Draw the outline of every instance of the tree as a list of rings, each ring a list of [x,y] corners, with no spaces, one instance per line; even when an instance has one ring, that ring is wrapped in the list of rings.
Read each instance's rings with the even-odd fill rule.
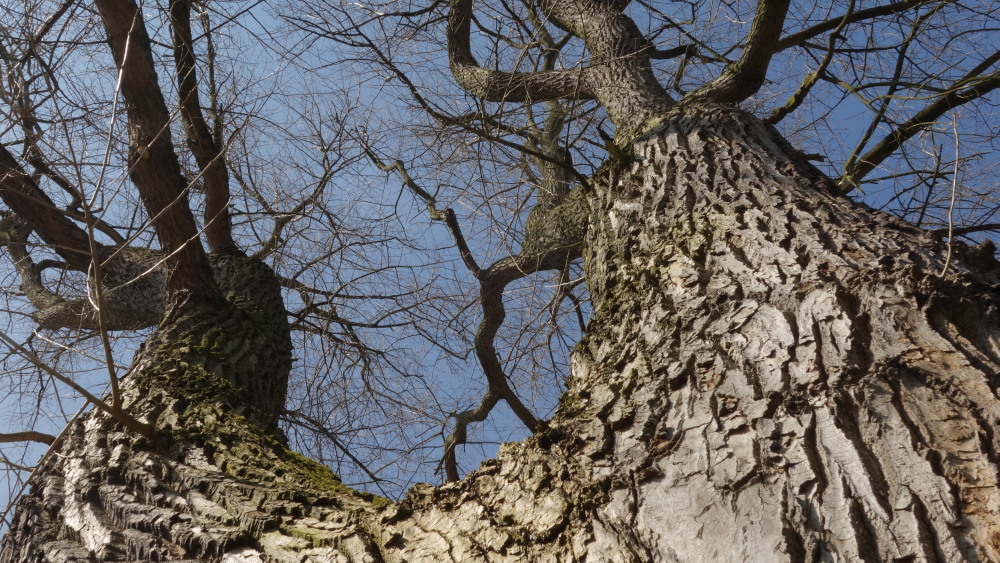
[[[956,123],[959,110],[988,116],[999,79],[991,6],[917,1],[804,10],[768,0],[751,5],[691,6],[688,20],[645,3],[598,0],[543,0],[519,5],[455,0],[420,8],[322,6],[286,17],[303,38],[301,54],[337,43],[396,83],[434,124],[435,143],[471,135],[498,148],[496,165],[521,165],[535,186],[517,249],[483,268],[457,214],[372,136],[338,129],[338,138],[354,136],[369,161],[394,173],[450,235],[462,263],[478,285],[482,323],[469,339],[489,384],[478,407],[455,414],[443,461],[449,480],[460,477],[454,451],[502,399],[532,433],[461,479],[438,487],[414,486],[397,503],[346,487],[327,468],[289,450],[280,427],[293,351],[281,284],[304,296],[321,294],[240,248],[230,184],[240,172],[224,127],[201,113],[222,114],[210,47],[197,59],[188,1],[173,0],[168,11],[174,86],[159,81],[145,14],[132,2],[95,3],[115,63],[128,126],[126,169],[156,236],[156,248],[138,249],[97,213],[99,201],[62,175],[45,159],[32,81],[10,71],[34,55],[4,54],[20,131],[21,161],[5,148],[0,196],[9,208],[7,246],[38,319],[47,327],[95,327],[100,335],[157,322],[122,379],[111,372],[109,398],[88,397],[98,408],[70,424],[38,467],[3,543],[2,560],[140,559],[157,560],[733,560],[1000,560],[997,454],[998,268],[991,242],[968,247],[956,238],[989,228],[989,207],[966,225],[955,225],[956,205],[969,201],[976,177],[960,186],[960,175],[993,140],[973,123],[967,131]],[[550,270],[564,282],[581,256],[592,309],[556,412],[546,420],[522,400],[497,354],[509,283]],[[475,112],[445,112],[395,54],[396,40],[426,35],[446,39],[449,71],[478,104]],[[844,99],[862,99],[871,116],[854,145],[839,152],[837,140],[808,135],[842,117]],[[892,200],[929,231],[851,200],[877,169],[898,189]],[[90,299],[68,300],[48,289],[55,265],[91,279]],[[608,127],[605,162],[591,171],[583,164],[596,153],[582,141]],[[73,3],[66,2],[26,42],[28,54]],[[498,59],[515,50],[524,68],[479,63],[486,49]],[[289,244],[280,213],[262,249]],[[843,168],[835,180],[814,165],[825,142],[827,159]],[[475,10],[504,15],[514,31],[488,26]],[[749,23],[738,39],[713,7]],[[42,182],[71,195],[64,210],[42,188]],[[59,257],[37,260],[36,239]],[[173,121],[164,91],[174,94],[179,123]],[[235,180],[251,199],[255,184]],[[557,299],[576,297],[565,282]],[[329,307],[325,317],[351,327]],[[940,138],[956,139],[946,152]]]

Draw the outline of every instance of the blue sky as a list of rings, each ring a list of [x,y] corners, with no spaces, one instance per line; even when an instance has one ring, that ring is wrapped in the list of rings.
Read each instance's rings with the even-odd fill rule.
[[[448,413],[474,407],[485,388],[481,371],[468,346],[481,314],[475,304],[477,286],[459,259],[446,228],[429,220],[425,208],[393,177],[360,158],[359,141],[364,138],[384,160],[403,159],[415,181],[438,193],[441,205],[455,208],[482,266],[518,250],[508,233],[522,229],[527,192],[522,171],[494,146],[456,134],[446,136],[413,104],[406,87],[362,50],[351,50],[330,40],[290,33],[265,3],[223,3],[240,22],[216,36],[216,47],[226,69],[217,77],[238,184],[248,186],[237,193],[233,203],[240,240],[252,251],[271,235],[270,212],[289,213],[300,203],[318,199],[290,217],[285,250],[270,257],[280,273],[330,293],[329,303],[311,303],[360,323],[401,323],[390,329],[354,327],[359,339],[385,353],[372,361],[336,322],[336,338],[298,332],[293,406],[342,431],[338,438],[389,481],[368,489],[394,496],[415,481],[440,481],[435,471]],[[955,111],[961,141],[954,143],[949,114],[929,133],[907,145],[912,166],[948,171],[929,183],[904,177],[866,186],[858,198],[875,207],[886,206],[919,218],[918,203],[934,201],[925,224],[939,226],[946,221],[954,155],[970,159],[959,167],[958,186],[967,195],[953,212],[956,223],[994,213],[997,159],[992,137],[1000,120],[983,104]],[[46,132],[52,153],[64,158],[63,167],[84,185],[96,178],[108,139],[124,136],[124,122],[113,122],[107,101],[113,98],[114,76],[102,44],[56,55],[62,92],[43,107],[52,117],[71,117],[65,130],[51,125]],[[515,386],[546,416],[554,408],[566,370],[566,355],[577,334],[565,306],[557,321],[568,327],[563,334],[547,332],[552,319],[542,313],[556,283],[552,276],[528,279],[509,288],[509,328],[497,346]],[[850,96],[833,83],[820,82],[810,105],[780,125],[799,148],[828,156],[819,166],[835,176],[870,120],[868,91]],[[29,428],[55,434],[81,405],[75,394],[26,368],[23,360],[10,356],[0,383],[0,425],[13,431]],[[452,84],[440,44],[440,26],[402,38],[405,28],[365,27],[429,100],[456,113],[475,110],[475,103]],[[698,16],[688,28],[719,51],[746,33],[752,13],[752,3],[667,3],[675,20]],[[459,461],[466,471],[493,454],[500,442],[520,439],[527,433],[504,405],[484,424],[477,426]],[[782,102],[817,61],[791,50],[772,64],[769,84],[746,107],[763,115]],[[133,193],[122,174],[123,149],[116,144],[101,206],[110,220],[146,237]],[[57,366],[99,392],[107,380],[96,339],[81,343],[65,338],[78,352],[64,354]],[[990,53],[1000,46],[988,20],[979,34],[940,42],[939,54],[957,59]],[[18,341],[26,341],[33,327],[24,315],[26,305],[8,294],[5,332]],[[904,37],[908,29],[902,24],[853,29],[851,39],[863,43]],[[332,441],[296,441],[298,445],[333,462],[344,457]],[[577,161],[584,173],[602,158],[600,147],[580,141]],[[29,462],[45,448],[2,445],[7,458]],[[115,339],[117,363],[128,365],[139,338]],[[889,109],[900,117],[910,114],[926,101],[894,99]],[[369,478],[349,461],[339,468],[349,482],[363,483]],[[829,16],[813,6],[792,7],[800,17],[816,22]],[[831,67],[830,75],[865,80],[842,61]],[[164,22],[149,3],[149,26],[162,41]],[[935,63],[933,46],[913,49],[914,62]],[[691,83],[719,71],[720,64],[690,69]],[[20,477],[6,473],[0,501],[16,491]],[[288,292],[289,308],[306,308],[303,296]],[[564,63],[572,68],[581,49],[568,47]],[[662,16],[639,16],[640,26],[656,27]],[[16,293],[17,277],[6,270],[7,294]],[[86,38],[94,34],[81,25],[68,28]],[[13,140],[20,131],[6,129],[0,139]],[[329,173],[333,176],[320,194],[315,189]],[[947,26],[937,21],[933,34],[946,34]],[[886,176],[903,161],[887,161]],[[883,124],[872,138],[877,140],[889,131]],[[665,38],[661,47],[671,47],[681,40]],[[511,23],[492,19],[499,30]],[[593,140],[593,128],[578,133]],[[35,336],[36,346],[52,348]],[[661,75],[673,75],[668,62]]]

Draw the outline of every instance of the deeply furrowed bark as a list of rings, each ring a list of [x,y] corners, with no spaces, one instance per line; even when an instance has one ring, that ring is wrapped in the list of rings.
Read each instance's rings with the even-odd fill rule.
[[[990,250],[957,247],[946,270],[946,246],[913,227],[835,196],[834,187],[767,126],[730,108],[679,108],[633,145],[635,160],[612,164],[590,181],[590,227],[583,255],[596,310],[584,340],[575,349],[567,393],[547,429],[521,444],[510,445],[464,480],[438,488],[416,487],[400,502],[381,510],[227,411],[233,404],[204,399],[226,393],[193,393],[184,377],[215,360],[198,361],[170,336],[148,345],[142,361],[156,361],[152,349],[185,359],[172,374],[143,364],[134,368],[155,383],[128,387],[142,414],[174,429],[163,444],[137,444],[99,414],[73,427],[34,481],[4,546],[3,562],[45,555],[60,561],[72,555],[110,559],[114,553],[209,560],[321,560],[458,561],[605,561],[998,560],[997,418],[998,327],[996,286],[1000,272]]]
[[[636,162],[592,184],[591,227],[584,258],[596,309],[586,336],[575,351],[569,389],[547,434],[507,449],[464,482],[403,504],[401,560],[429,560],[427,545],[447,549],[453,560],[665,561],[938,560],[997,560],[998,500],[995,427],[1000,413],[995,393],[997,366],[996,264],[989,249],[956,248],[963,257],[944,273],[946,248],[918,229],[835,196],[831,184],[770,129],[751,117],[726,108],[677,110],[635,145]]]
[[[598,219],[586,259],[590,286],[597,299],[595,318],[577,353],[569,400],[580,404],[580,416],[600,418],[608,429],[609,474],[627,482],[601,510],[598,528],[625,530],[652,555],[679,560],[817,560],[831,556],[844,560],[936,559],[998,560],[997,416],[997,266],[990,247],[978,252],[960,246],[964,259],[946,266],[946,248],[916,228],[832,196],[832,187],[773,132],[747,116],[721,109],[682,112],[637,147],[639,162],[616,182],[619,189],[598,195],[591,211]]]

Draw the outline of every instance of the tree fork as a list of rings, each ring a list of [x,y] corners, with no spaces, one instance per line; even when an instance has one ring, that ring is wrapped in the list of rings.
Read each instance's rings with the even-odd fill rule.
[[[464,479],[441,487],[415,486],[400,503],[390,505],[346,491],[329,473],[295,457],[240,416],[212,407],[192,414],[170,451],[149,452],[120,437],[120,430],[99,413],[85,419],[23,501],[0,561],[123,553],[180,557],[346,558],[350,560],[540,560],[593,561],[706,560],[808,559],[879,560],[954,556],[982,560],[1000,559],[993,533],[998,528],[997,441],[998,310],[1000,269],[993,258],[961,246],[945,277],[940,277],[946,246],[912,225],[852,203],[768,126],[750,115],[728,107],[686,108],[671,112],[634,144],[634,160],[615,162],[590,182],[588,231],[583,253],[596,311],[585,336],[574,352],[567,392],[546,431],[502,451]],[[101,510],[100,529],[86,529],[64,508],[78,506]],[[176,402],[198,389],[179,385],[170,395]],[[154,341],[170,357],[170,339]]]

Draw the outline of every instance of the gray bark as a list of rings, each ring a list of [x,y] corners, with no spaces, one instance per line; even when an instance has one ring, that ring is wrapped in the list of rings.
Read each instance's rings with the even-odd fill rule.
[[[170,430],[163,442],[136,441],[101,413],[71,426],[35,477],[3,546],[1,561],[149,559],[253,561],[836,561],[987,561],[1000,559],[997,472],[998,372],[997,265],[990,248],[948,247],[922,231],[836,195],[835,188],[772,130],[755,118],[728,108],[677,108],[631,146],[635,158],[610,164],[591,179],[589,228],[583,252],[595,310],[585,337],[575,350],[566,394],[548,427],[523,443],[511,444],[463,480],[440,487],[417,486],[394,505],[346,490],[328,472],[294,455],[236,411],[238,395],[197,393],[182,384],[199,365],[254,381],[276,368],[233,360],[228,346],[211,348],[228,360],[198,362],[179,344],[189,332],[164,332],[147,346],[125,388],[137,416]],[[165,372],[151,359],[185,356]],[[234,328],[228,342],[262,343]],[[263,391],[251,384],[241,384],[244,395]]]
[[[654,75],[648,58],[654,47],[640,32],[633,20],[622,13],[624,6],[600,0],[550,0],[540,3],[540,7],[553,22],[583,39],[592,58],[588,66],[578,69],[531,72],[502,72],[481,67],[472,55],[470,43],[470,30],[473,11],[473,0],[452,0],[448,28],[449,61],[453,76],[460,85],[472,94],[485,100],[535,103],[555,99],[597,99],[617,128],[616,137],[623,143],[633,138],[649,119],[668,108],[674,102]]]

